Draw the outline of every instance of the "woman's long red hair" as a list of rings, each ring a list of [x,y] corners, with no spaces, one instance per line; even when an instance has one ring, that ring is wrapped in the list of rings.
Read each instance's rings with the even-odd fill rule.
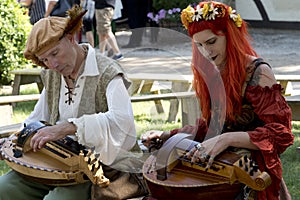
[[[257,55],[250,43],[251,38],[247,30],[247,25],[245,21],[243,21],[241,27],[236,26],[232,19],[230,19],[227,12],[225,16],[217,18],[214,20],[207,20],[196,21],[190,24],[188,28],[188,32],[191,37],[196,33],[204,30],[209,29],[216,35],[220,35],[220,30],[227,40],[226,52],[227,58],[224,72],[221,75],[225,87],[226,97],[226,116],[227,120],[234,120],[234,114],[239,112],[241,110],[242,102],[242,90],[246,75],[246,67],[249,61],[247,57],[250,55],[257,56]],[[192,69],[194,76],[194,81],[193,86],[200,101],[202,116],[207,119],[210,119],[211,99],[205,82],[200,72],[207,66],[204,66],[207,62],[201,54],[193,41],[193,45]],[[201,4],[206,2],[202,2]]]

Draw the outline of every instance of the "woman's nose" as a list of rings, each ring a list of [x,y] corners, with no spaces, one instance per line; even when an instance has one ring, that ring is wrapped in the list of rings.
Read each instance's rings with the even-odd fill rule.
[[[209,56],[213,53],[212,49],[208,46],[204,46],[204,48],[206,52]]]

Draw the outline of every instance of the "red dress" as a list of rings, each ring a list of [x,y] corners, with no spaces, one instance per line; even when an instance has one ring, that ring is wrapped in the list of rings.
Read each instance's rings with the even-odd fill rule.
[[[247,85],[244,95],[244,101],[241,114],[236,117],[237,120],[233,123],[225,123],[224,127],[222,132],[235,131],[246,131],[249,135],[252,143],[256,145],[260,150],[251,150],[252,157],[258,165],[261,171],[266,171],[271,176],[272,184],[264,191],[258,193],[258,199],[264,200],[269,199],[279,199],[280,184],[282,180],[282,168],[280,156],[286,149],[288,147],[293,144],[294,137],[291,131],[291,110],[281,93],[282,88],[280,84],[275,84],[271,87],[262,87],[258,85],[255,86]],[[202,118],[197,119],[197,126],[191,126],[173,130],[171,131],[171,135],[188,130],[191,133],[195,134],[195,140],[200,142],[204,139],[208,129],[208,122]],[[243,115],[245,115],[244,120],[243,119]]]

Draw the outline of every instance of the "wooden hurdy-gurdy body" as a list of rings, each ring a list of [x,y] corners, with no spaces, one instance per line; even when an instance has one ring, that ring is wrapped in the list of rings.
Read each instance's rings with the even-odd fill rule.
[[[173,200],[178,199],[203,199],[230,200],[235,199],[242,190],[245,185],[257,191],[262,191],[271,184],[271,179],[268,173],[260,171],[253,161],[246,155],[241,155],[230,151],[226,151],[216,157],[214,162],[210,168],[206,169],[206,163],[191,163],[190,159],[187,159],[185,155],[196,143],[188,138],[187,140],[188,135],[184,134],[178,134],[173,136],[157,151],[147,159],[143,167],[143,175],[153,198],[166,200],[171,199]]]
[[[99,155],[95,154],[93,149],[84,147],[69,137],[66,137],[60,140],[46,143],[44,147],[37,152],[33,152],[30,146],[30,141],[32,137],[38,130],[47,126],[45,122],[34,122],[29,124],[20,131],[10,136],[1,147],[1,153],[7,164],[14,170],[20,174],[35,181],[45,184],[58,186],[67,185],[71,185],[85,182],[90,180],[93,183],[104,187],[109,184],[109,180],[104,176],[101,163],[99,159]]]

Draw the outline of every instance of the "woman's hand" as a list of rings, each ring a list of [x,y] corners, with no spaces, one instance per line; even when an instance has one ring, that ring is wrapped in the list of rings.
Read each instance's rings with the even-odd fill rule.
[[[153,141],[155,141],[155,139],[159,139],[163,141],[161,142],[165,142],[170,136],[170,133],[168,132],[166,132],[158,130],[151,130],[149,131],[148,131],[141,135],[141,138],[142,142],[145,146],[149,148],[152,144],[153,146]]]
[[[225,150],[230,146],[234,147],[250,149],[254,150],[258,150],[258,149],[250,140],[250,138],[247,132],[227,132],[209,139],[201,143],[201,145],[196,146],[189,151],[186,155],[187,157],[191,159],[191,162],[207,162],[207,164],[206,168],[209,168],[212,164],[214,160],[215,157]]]
[[[207,140],[201,143],[199,143],[194,147],[186,154],[187,158],[191,159],[191,162],[195,163],[196,162],[200,162],[204,163],[207,162],[207,166],[206,167],[207,169],[210,168],[213,162],[215,157],[226,149],[228,148],[228,144],[224,138],[223,139],[223,135],[219,135],[219,136],[214,137]]]

